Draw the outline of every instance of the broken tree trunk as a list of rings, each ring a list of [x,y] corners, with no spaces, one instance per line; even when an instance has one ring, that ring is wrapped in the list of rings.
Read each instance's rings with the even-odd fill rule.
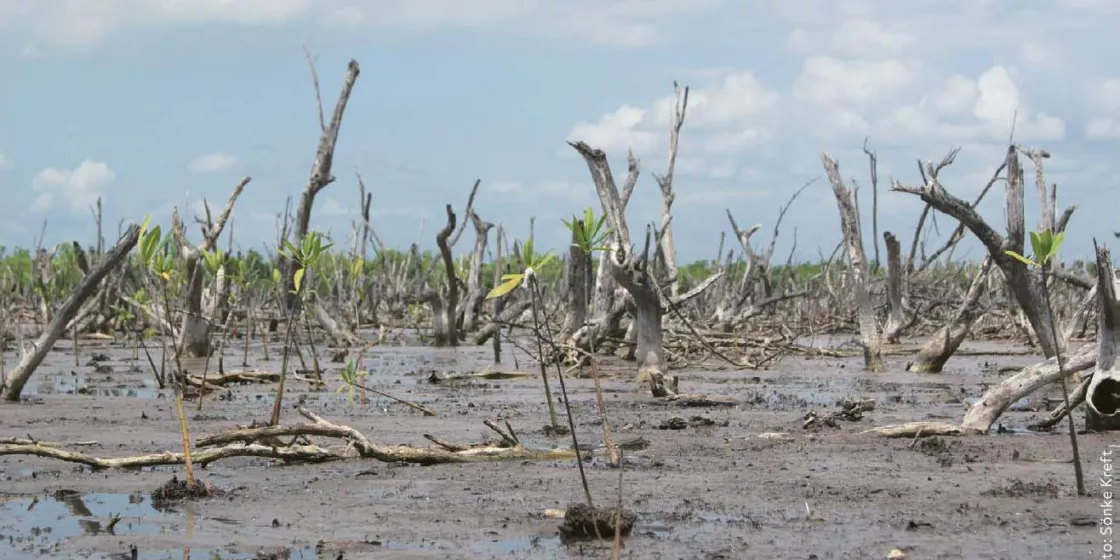
[[[1060,350],[1053,345],[1056,338],[1062,346],[1062,338],[1052,331],[1051,312],[1045,299],[1044,280],[1041,271],[1010,256],[1007,251],[1023,254],[1025,242],[1024,213],[1024,181],[1016,147],[1012,145],[1008,149],[1006,164],[1008,178],[1006,199],[1007,237],[995,231],[979,214],[973,205],[948,193],[939,182],[938,171],[952,163],[958,150],[952,150],[936,167],[927,163],[927,181],[924,186],[916,188],[904,186],[896,180],[892,184],[892,190],[916,195],[936,210],[957,220],[971,231],[984,245],[996,266],[1000,268],[1014,297],[1038,339],[1039,345],[1046,357],[1054,357]],[[1055,233],[1064,229],[1063,222]],[[1071,214],[1075,206],[1065,212]]]
[[[889,312],[883,335],[884,339],[890,344],[897,344],[905,327],[903,320],[901,251],[900,241],[889,231],[883,233],[887,256],[887,289]]]
[[[968,334],[973,323],[981,314],[977,304],[986,287],[986,281],[992,262],[990,256],[985,258],[976,274],[964,299],[949,322],[935,333],[921,349],[916,359],[907,367],[908,371],[918,373],[940,373],[947,361],[959,347]],[[887,246],[889,267],[896,266],[891,256],[891,245],[888,240]],[[897,249],[897,240],[894,245]]]
[[[206,317],[203,307],[204,254],[213,250],[217,245],[218,239],[226,225],[237,199],[252,178],[245,176],[235,187],[217,220],[213,222],[208,204],[204,198],[205,221],[200,223],[204,239],[198,246],[188,243],[184,224],[179,218],[177,209],[173,212],[172,227],[174,237],[186,264],[187,291],[182,323],[177,343],[181,351],[192,357],[202,357],[210,354],[210,331],[213,317]],[[216,291],[221,298],[220,287]]]
[[[79,283],[69,298],[56,312],[47,328],[35,343],[34,350],[24,355],[14,369],[5,377],[3,387],[0,391],[4,400],[18,402],[23,389],[35,370],[41,363],[56,341],[65,334],[65,327],[79,310],[84,302],[97,291],[98,285],[109,272],[121,263],[135,246],[139,237],[139,226],[132,225],[115,245]]]
[[[588,305],[588,291],[591,281],[591,272],[592,258],[590,253],[586,252],[577,244],[578,238],[576,231],[573,231],[566,271],[567,283],[565,296],[567,310],[561,330],[561,339],[566,339],[586,324]],[[580,229],[584,228],[584,221],[577,218],[574,222],[575,227]]]
[[[602,255],[600,266],[608,266],[612,278],[629,293],[635,303],[635,320],[637,335],[635,354],[640,376],[650,378],[653,397],[664,397],[676,394],[676,380],[666,375],[664,371],[664,350],[662,344],[661,303],[657,287],[638,256],[634,253],[624,211],[623,199],[616,185],[605,152],[593,148],[581,141],[569,143],[584,159],[589,169],[607,220],[613,233],[610,248]],[[631,169],[637,169],[632,163]]]
[[[485,296],[482,286],[482,263],[488,242],[488,234],[494,224],[482,220],[472,209],[469,214],[476,233],[476,240],[471,256],[469,274],[467,284],[467,293],[461,306],[462,328],[463,333],[474,332]]]
[[[1097,245],[1096,251],[1098,283],[1097,283],[1099,307],[1098,328],[1098,352],[1096,368],[1085,399],[1088,404],[1087,429],[1100,431],[1120,429],[1120,367],[1117,363],[1117,355],[1120,350],[1120,301],[1117,296],[1120,289],[1117,284],[1115,273],[1108,248]]]
[[[822,154],[821,159],[836,197],[840,214],[842,231],[852,271],[861,340],[864,352],[865,370],[872,372],[882,371],[884,367],[875,311],[870,295],[868,266],[862,240],[859,215],[853,202],[851,191],[844,183],[839,171],[838,163],[829,154]]]

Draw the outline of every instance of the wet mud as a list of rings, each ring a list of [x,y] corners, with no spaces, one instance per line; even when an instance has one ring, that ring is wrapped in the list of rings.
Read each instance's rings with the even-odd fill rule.
[[[1034,363],[1038,357],[1008,344],[975,342],[938,375],[905,374],[906,354],[890,357],[886,374],[863,374],[857,358],[791,357],[768,371],[729,371],[719,366],[678,370],[683,391],[732,397],[741,403],[735,407],[687,408],[656,402],[633,381],[627,363],[610,362],[603,387],[615,440],[623,445],[622,505],[637,516],[624,542],[624,559],[874,559],[900,552],[910,559],[1094,558],[1100,555],[1099,496],[1076,497],[1067,436],[1060,431],[1041,434],[1027,430],[1061,400],[1057,390],[1046,390],[1015,404],[989,436],[886,439],[859,434],[867,428],[916,420],[959,421],[968,405],[1008,374],[1006,368]],[[387,464],[365,459],[290,465],[254,458],[223,459],[197,472],[215,491],[209,496],[164,500],[158,490],[183,476],[182,466],[103,471],[39,457],[0,456],[0,558],[287,559],[435,558],[608,558],[611,543],[561,538],[562,511],[585,496],[574,461],[513,461],[429,466]],[[378,347],[365,353],[366,385],[436,411],[434,418],[386,398],[339,391],[338,364],[322,359],[326,390],[290,378],[286,397],[331,421],[352,426],[380,444],[430,445],[423,434],[464,445],[495,437],[482,423],[487,419],[508,422],[525,445],[570,447],[570,438],[552,432],[539,378],[454,379],[491,368],[486,348]],[[0,406],[0,436],[96,444],[67,448],[108,458],[178,450],[179,436],[171,392],[158,388],[142,354],[133,361],[131,349],[102,341],[83,341],[76,366],[71,346],[61,342],[32,379],[23,404]],[[607,464],[592,379],[567,379],[578,437],[592,458],[585,465],[596,508],[609,511],[619,502],[619,471]],[[208,395],[201,410],[186,402],[192,434],[195,438],[269,419],[276,384],[244,384]],[[1089,434],[1080,439],[1084,465],[1092,492],[1100,453],[1116,436]],[[225,370],[278,371],[278,362],[262,362],[257,347],[243,368],[240,349],[227,349]],[[526,357],[506,354],[503,370],[537,371]],[[303,421],[290,405],[284,407],[283,422]]]

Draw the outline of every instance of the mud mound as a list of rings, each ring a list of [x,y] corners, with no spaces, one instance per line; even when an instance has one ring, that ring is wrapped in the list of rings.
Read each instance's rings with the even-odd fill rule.
[[[574,540],[581,539],[595,539],[601,537],[605,539],[612,539],[615,535],[615,520],[618,515],[619,530],[622,536],[628,536],[637,520],[636,514],[631,511],[622,508],[598,509],[583,503],[574,503],[569,505],[565,513],[564,521],[559,529],[562,538]]]
[[[220,496],[225,493],[207,482],[198,481],[193,485],[188,484],[185,480],[181,480],[174,476],[171,480],[162,485],[151,493],[152,507],[161,508],[185,501],[202,499]]]

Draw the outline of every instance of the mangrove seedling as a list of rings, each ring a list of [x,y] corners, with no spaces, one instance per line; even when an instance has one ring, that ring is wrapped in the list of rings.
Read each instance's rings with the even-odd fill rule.
[[[1076,487],[1079,496],[1085,496],[1086,493],[1075,423],[1070,405],[1065,366],[1057,331],[1054,321],[1054,312],[1051,304],[1048,286],[1048,278],[1053,258],[1057,255],[1065,236],[1065,231],[1054,234],[1048,229],[1041,232],[1029,232],[1035,259],[1028,258],[1014,251],[1006,250],[1007,254],[1027,265],[1039,268],[1042,274],[1042,283],[1043,296],[1048,312],[1053,345],[1056,350],[1056,359],[1059,371],[1059,376],[1065,407],[1068,412],[1067,417],[1074,466]]]

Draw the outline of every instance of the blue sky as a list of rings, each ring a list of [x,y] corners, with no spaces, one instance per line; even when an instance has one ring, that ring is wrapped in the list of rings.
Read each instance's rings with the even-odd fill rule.
[[[89,203],[103,196],[108,243],[113,243],[119,220],[168,219],[172,205],[221,205],[242,175],[253,177],[236,209],[235,237],[244,249],[275,239],[275,216],[306,182],[318,138],[314,98],[303,46],[316,56],[327,112],[332,108],[350,57],[363,67],[346,114],[333,171],[339,180],[318,196],[312,227],[346,238],[358,198],[354,171],[360,171],[374,196],[374,227],[388,244],[404,248],[418,237],[429,247],[449,202],[461,211],[472,182],[482,179],[476,210],[517,237],[526,235],[533,215],[539,241],[557,249],[566,243],[562,219],[597,203],[586,166],[563,141],[580,138],[609,152],[617,174],[625,173],[625,149],[633,147],[644,169],[629,212],[633,227],[658,218],[660,196],[650,172],[664,173],[667,153],[667,109],[674,79],[692,87],[692,104],[682,133],[674,224],[681,261],[714,257],[729,207],[743,226],[760,222],[765,244],[780,206],[801,183],[821,177],[797,202],[784,224],[777,251],[784,256],[797,228],[799,257],[812,259],[839,241],[837,208],[819,164],[821,150],[838,157],[843,175],[860,179],[868,238],[871,230],[866,158],[860,152],[865,136],[881,158],[880,229],[894,231],[908,247],[921,206],[914,196],[885,191],[892,175],[908,185],[917,183],[916,158],[938,160],[950,147],[963,147],[957,163],[941,179],[950,192],[971,199],[999,163],[1017,109],[1016,140],[1052,151],[1048,177],[1059,184],[1060,203],[1080,205],[1070,227],[1068,253],[1089,254],[1093,236],[1110,243],[1119,227],[1120,70],[1107,63],[1119,56],[1120,2],[1108,0],[769,1],[753,0],[368,0],[0,0],[0,245],[32,245],[46,218],[48,243],[94,237]],[[980,209],[993,224],[1003,223],[1001,188]],[[1033,184],[1028,191],[1028,226],[1038,223]],[[946,236],[955,224],[943,216],[937,223]]]

